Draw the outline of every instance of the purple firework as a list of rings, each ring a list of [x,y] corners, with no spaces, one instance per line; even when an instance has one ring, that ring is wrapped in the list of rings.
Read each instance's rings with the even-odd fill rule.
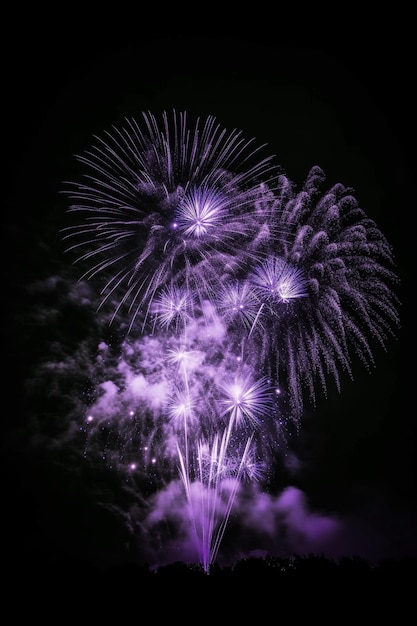
[[[373,220],[369,219],[350,189],[338,183],[323,193],[321,189],[325,177],[320,167],[313,167],[300,191],[286,177],[280,174],[274,197],[259,212],[264,215],[265,232],[277,232],[278,227],[285,237],[263,237],[262,252],[267,259],[256,264],[248,277],[261,291],[262,311],[259,317],[261,322],[251,334],[251,341],[257,346],[256,357],[288,388],[293,418],[298,421],[302,414],[305,396],[315,405],[317,384],[325,394],[329,378],[340,388],[340,373],[344,371],[352,376],[352,357],[356,356],[368,370],[374,363],[372,342],[377,341],[385,350],[388,337],[394,337],[399,326],[398,301],[395,291],[399,279],[396,274],[392,248]],[[247,349],[253,353],[254,348],[251,342]]]
[[[254,140],[245,140],[239,131],[226,132],[211,116],[202,123],[199,119],[189,128],[186,113],[174,113],[170,116],[165,112],[160,120],[150,113],[143,113],[142,126],[135,119],[127,119],[121,128],[114,128],[102,137],[96,137],[92,148],[77,159],[87,168],[83,182],[68,182],[66,192],[73,203],[69,211],[81,213],[84,219],[82,228],[77,224],[66,229],[64,237],[75,241],[70,248],[79,252],[78,260],[89,262],[85,277],[91,278],[97,274],[104,276],[103,301],[116,298],[115,317],[121,308],[128,307],[131,327],[146,322],[151,305],[158,292],[172,283],[173,277],[177,286],[191,290],[200,301],[215,295],[219,276],[224,272],[236,271],[236,247],[244,248],[252,239],[255,233],[254,199],[259,195],[262,180],[267,180],[277,171],[270,156],[257,158],[264,146],[253,146]]]
[[[206,571],[215,557],[241,480],[261,480],[264,459],[273,459],[278,447],[285,441],[285,424],[299,424],[307,400],[314,406],[318,390],[326,395],[329,380],[340,390],[342,371],[351,376],[353,356],[369,369],[374,363],[371,341],[385,346],[399,326],[396,273],[391,247],[374,222],[366,216],[352,192],[339,183],[323,192],[324,173],[314,166],[300,190],[283,175],[271,156],[259,157],[261,150],[237,131],[227,132],[212,116],[189,127],[186,113],[161,116],[143,113],[141,123],[128,119],[123,126],[96,138],[92,148],[78,159],[87,168],[83,182],[67,183],[66,192],[72,203],[69,210],[83,219],[63,232],[77,261],[88,264],[83,278],[103,278],[101,306],[110,301],[115,305],[112,319],[127,320],[127,337],[132,337],[137,375],[126,382],[126,395],[136,405],[121,419],[118,404],[112,418],[106,417],[106,429],[118,430],[123,452],[115,452],[133,468],[140,464],[132,455],[141,451],[141,467],[162,471],[175,467],[184,486],[201,562]],[[95,422],[103,425],[103,402],[99,400],[90,412],[89,434],[93,435]],[[106,459],[111,446],[106,444]]]

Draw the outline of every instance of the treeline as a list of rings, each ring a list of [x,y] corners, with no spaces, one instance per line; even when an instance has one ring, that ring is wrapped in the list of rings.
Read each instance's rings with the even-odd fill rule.
[[[11,605],[15,622],[40,617],[43,625],[69,622],[80,618],[102,624],[112,623],[123,616],[140,620],[176,619],[185,624],[211,620],[222,622],[232,620],[260,622],[271,617],[278,622],[283,615],[293,619],[319,618],[322,623],[345,623],[348,618],[353,621],[364,620],[374,623],[376,619],[388,619],[397,624],[407,623],[410,614],[415,611],[416,559],[386,560],[375,565],[360,558],[343,558],[337,561],[320,556],[310,555],[291,558],[243,558],[231,566],[213,564],[208,573],[199,565],[176,562],[156,568],[130,563],[104,568],[74,560],[43,564],[34,560],[29,563],[19,563],[4,576],[3,596]]]
[[[197,582],[208,587],[217,583],[226,584],[230,581],[257,583],[261,581],[285,583],[307,583],[320,581],[338,583],[366,583],[403,582],[407,584],[411,580],[415,580],[417,561],[414,557],[395,560],[383,560],[375,564],[358,557],[346,557],[336,560],[319,555],[311,555],[285,558],[271,556],[242,558],[233,565],[224,566],[214,563],[207,572],[200,564],[191,564],[180,561],[152,568],[149,564],[126,563],[108,567],[100,567],[78,560],[53,561],[47,564],[33,561],[29,564],[20,563],[18,568],[20,583],[24,580],[48,580],[55,583],[102,586],[106,588],[118,587],[124,585],[131,587],[139,583],[161,584],[165,581],[182,582]]]

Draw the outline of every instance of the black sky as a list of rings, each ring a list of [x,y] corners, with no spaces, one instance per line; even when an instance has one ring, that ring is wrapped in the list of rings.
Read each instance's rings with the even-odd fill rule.
[[[296,449],[306,466],[299,487],[310,494],[311,506],[323,509],[334,507],[345,512],[364,502],[373,488],[384,516],[387,506],[407,520],[407,533],[415,526],[415,278],[415,186],[413,65],[406,18],[383,16],[373,23],[351,17],[330,16],[330,28],[301,29],[291,21],[285,37],[277,24],[277,33],[245,36],[234,30],[225,35],[189,36],[182,27],[170,36],[133,35],[132,29],[114,34],[71,19],[71,27],[42,28],[30,37],[12,24],[16,37],[7,57],[3,148],[7,167],[3,192],[7,207],[3,214],[4,390],[3,428],[6,435],[21,421],[22,383],[30,374],[33,361],[27,327],[23,333],[20,325],[27,302],[23,286],[57,271],[63,262],[63,247],[58,231],[66,224],[65,204],[60,194],[63,180],[71,179],[76,170],[73,155],[88,148],[92,135],[146,109],[158,114],[166,109],[187,110],[193,115],[214,115],[224,127],[242,129],[245,135],[267,143],[290,178],[301,185],[313,164],[322,167],[330,185],[338,181],[354,188],[357,199],[393,245],[400,279],[401,329],[397,340],[391,342],[386,353],[376,350],[377,369],[371,374],[357,370],[353,384],[346,380],[346,393],[332,395],[316,414],[306,417]],[[42,492],[42,484],[30,485],[31,468],[20,464],[19,449],[7,449],[3,455],[8,514],[11,528],[21,540],[28,526],[41,524],[43,513],[37,497],[28,498],[28,494]],[[416,543],[409,545],[415,556]]]

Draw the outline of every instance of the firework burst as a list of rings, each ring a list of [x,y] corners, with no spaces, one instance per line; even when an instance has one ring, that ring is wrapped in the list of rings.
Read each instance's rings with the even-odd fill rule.
[[[222,403],[225,407],[223,413],[229,414],[232,422],[239,424],[246,421],[252,426],[257,427],[261,425],[262,419],[267,419],[273,417],[274,411],[273,392],[271,388],[271,381],[265,377],[254,381],[247,379],[235,378],[232,382],[222,385],[224,396]]]
[[[284,176],[280,176],[275,198],[270,200],[272,207],[266,212],[273,232],[279,226],[286,234],[285,238],[268,239],[264,248],[269,255],[251,271],[250,279],[262,292],[266,306],[262,307],[262,322],[250,336],[257,347],[257,356],[288,387],[294,420],[302,416],[305,396],[315,405],[317,384],[325,394],[330,378],[340,391],[340,375],[342,371],[352,376],[352,357],[357,356],[368,370],[374,363],[372,343],[376,340],[385,349],[388,338],[394,337],[399,327],[398,302],[395,290],[398,284],[392,248],[373,220],[368,218],[350,189],[338,184],[322,193],[321,189],[325,178],[321,168],[313,167],[299,192]]]
[[[171,283],[174,275],[177,285],[189,289],[202,301],[216,293],[218,274],[236,266],[236,247],[243,247],[252,239],[256,225],[253,213],[254,200],[260,193],[261,180],[271,178],[276,170],[271,156],[257,159],[264,146],[254,146],[254,140],[245,140],[237,130],[226,132],[211,116],[189,128],[186,113],[169,115],[164,113],[160,121],[150,113],[143,113],[142,126],[135,120],[126,120],[123,128],[114,128],[102,137],[96,137],[92,148],[77,159],[87,168],[83,183],[67,183],[65,192],[73,203],[70,211],[84,214],[84,226],[75,225],[65,229],[65,238],[74,241],[70,249],[79,252],[78,260],[88,262],[86,277],[91,278],[98,273],[105,277],[101,304],[110,299],[116,298],[114,318],[123,307],[128,307],[131,329],[137,322],[144,323],[150,306],[159,291]]]

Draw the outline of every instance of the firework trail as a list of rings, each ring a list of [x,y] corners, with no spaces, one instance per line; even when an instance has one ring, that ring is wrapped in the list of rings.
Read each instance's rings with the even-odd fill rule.
[[[325,176],[319,167],[312,167],[301,189],[297,188],[254,140],[245,140],[239,131],[226,132],[211,116],[190,126],[185,113],[156,116],[144,112],[140,122],[133,119],[95,139],[91,149],[77,158],[84,169],[81,182],[67,182],[65,191],[71,202],[69,210],[78,220],[64,231],[64,238],[71,242],[68,248],[87,268],[82,278],[102,278],[100,307],[112,306],[111,322],[127,319],[126,332],[136,343],[136,368],[143,373],[147,367],[140,359],[144,340],[156,342],[160,363],[152,372],[152,385],[158,386],[160,402],[156,411],[142,403],[134,409],[143,416],[131,422],[119,421],[119,431],[129,431],[128,439],[142,449],[150,451],[158,445],[164,459],[177,468],[185,490],[200,559],[206,572],[216,556],[241,479],[258,480],[269,470],[258,459],[273,459],[291,423],[298,428],[306,401],[315,407],[317,391],[326,394],[330,380],[340,391],[342,371],[352,377],[352,361],[355,356],[367,369],[374,365],[372,342],[384,347],[399,327],[398,304],[394,289],[398,281],[391,247],[376,225],[360,207],[351,190],[339,184],[323,191]],[[150,452],[147,464],[156,461]]]

